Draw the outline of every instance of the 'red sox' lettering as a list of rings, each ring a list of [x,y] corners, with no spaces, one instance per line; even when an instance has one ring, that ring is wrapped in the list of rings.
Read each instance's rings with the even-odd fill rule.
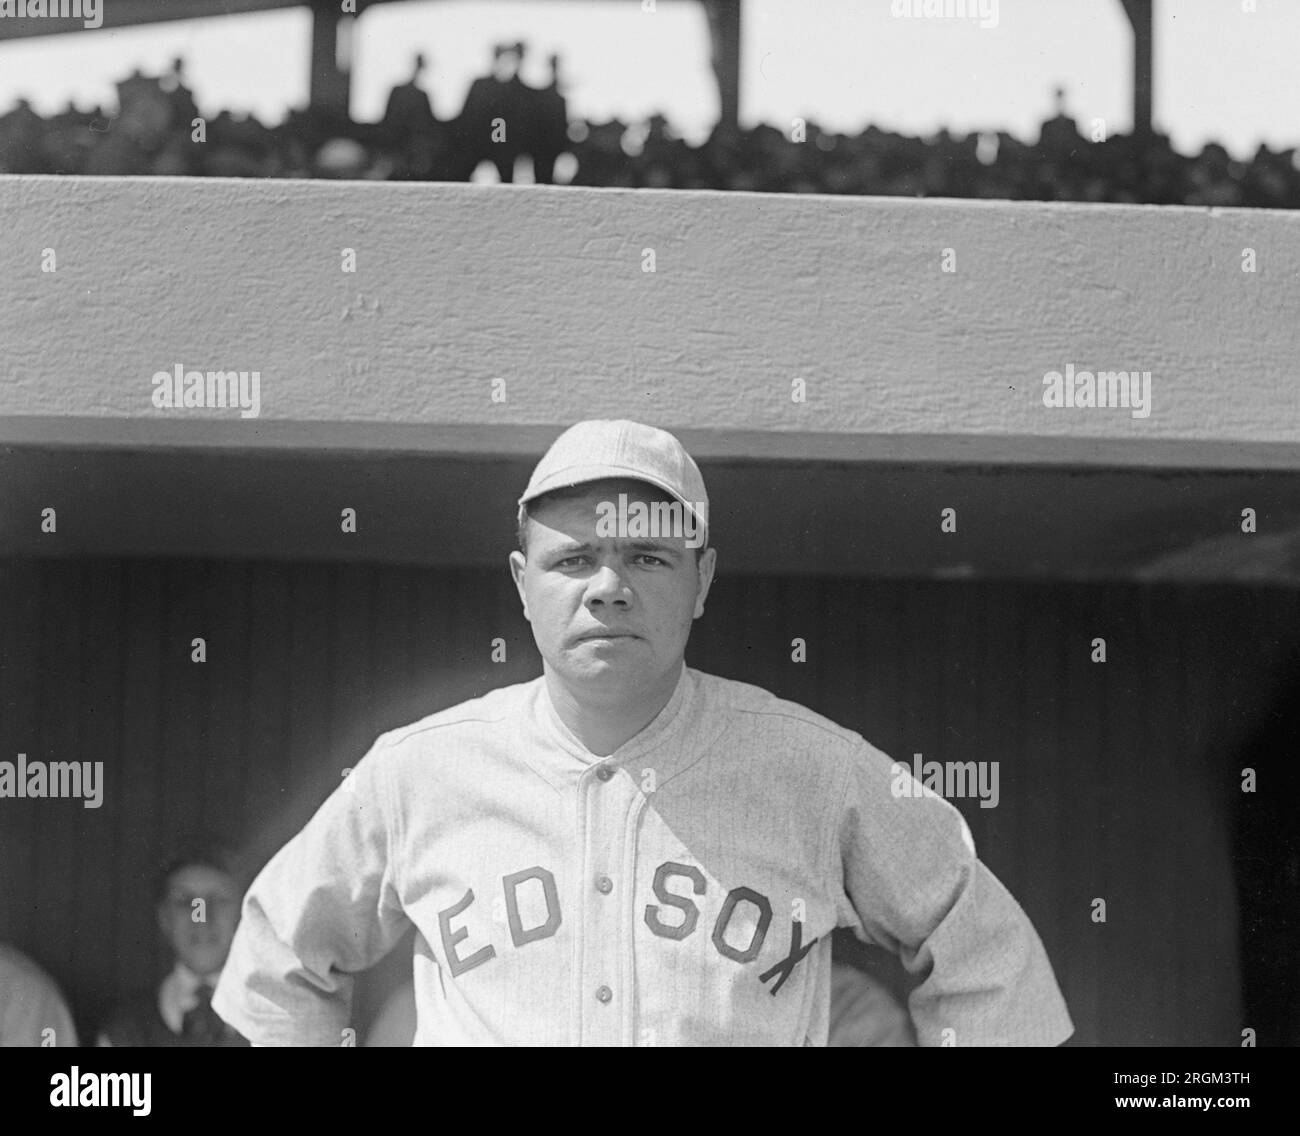
[[[553,937],[563,921],[554,874],[539,865],[503,877],[502,884],[511,939],[516,948]],[[650,931],[659,938],[680,942],[696,932],[701,912],[691,896],[703,897],[708,887],[699,867],[670,860],[657,866],[651,886],[658,903],[646,904],[643,919]],[[728,890],[711,930],[711,940],[719,955],[744,965],[758,958],[772,920],[771,900],[752,888],[741,886]],[[457,977],[497,956],[491,943],[468,952],[469,927],[451,924],[476,901],[471,888],[457,903],[437,914],[443,948],[453,977]],[[776,977],[770,993],[775,995],[819,939],[802,942],[802,923],[792,920],[788,955],[758,977],[765,984]],[[544,922],[525,929],[519,909],[518,888],[529,880],[540,884],[547,914]],[[725,936],[737,910],[745,904],[753,908],[757,914],[750,940],[742,949],[728,942]],[[682,880],[687,887],[675,891],[669,889],[671,880]],[[665,919],[664,914],[670,909],[681,914]]]

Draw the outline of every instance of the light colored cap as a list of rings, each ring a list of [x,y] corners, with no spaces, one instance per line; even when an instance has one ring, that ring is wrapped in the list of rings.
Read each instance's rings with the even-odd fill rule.
[[[706,534],[708,527],[708,496],[699,468],[676,437],[666,431],[630,420],[587,420],[576,423],[561,434],[538,463],[520,500],[518,518],[522,522],[525,503],[556,489],[609,478],[629,478],[646,482],[670,494],[695,516]]]

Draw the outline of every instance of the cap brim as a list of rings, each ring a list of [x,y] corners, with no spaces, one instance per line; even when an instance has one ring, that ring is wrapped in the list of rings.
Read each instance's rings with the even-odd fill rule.
[[[641,471],[603,464],[599,466],[579,467],[565,471],[553,482],[549,480],[542,485],[526,491],[518,502],[518,519],[522,521],[524,506],[529,502],[554,491],[601,480],[619,479],[637,481],[654,486],[680,503],[698,522],[707,533],[708,521],[699,515],[694,506],[663,480],[647,475]]]

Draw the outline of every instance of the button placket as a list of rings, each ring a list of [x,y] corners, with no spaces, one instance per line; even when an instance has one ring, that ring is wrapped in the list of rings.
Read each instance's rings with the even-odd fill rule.
[[[583,928],[586,941],[583,952],[583,1039],[586,1044],[618,1045],[622,1037],[622,1013],[618,1012],[620,961],[623,934],[619,924],[621,913],[613,877],[622,867],[625,821],[629,804],[624,786],[611,763],[596,764],[593,776],[586,777],[584,793],[588,823],[586,830],[585,871],[592,888],[584,896]]]

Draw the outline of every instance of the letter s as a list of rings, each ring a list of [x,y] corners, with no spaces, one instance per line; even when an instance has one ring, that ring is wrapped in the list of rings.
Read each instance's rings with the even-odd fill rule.
[[[656,870],[653,883],[654,893],[662,904],[682,910],[684,917],[679,925],[666,924],[659,918],[660,906],[652,904],[647,905],[644,914],[644,921],[651,931],[657,936],[674,940],[686,939],[694,930],[699,919],[699,909],[690,899],[668,892],[665,885],[670,876],[681,876],[691,881],[693,893],[698,896],[704,894],[706,886],[702,872],[696,867],[671,861],[661,864]]]

